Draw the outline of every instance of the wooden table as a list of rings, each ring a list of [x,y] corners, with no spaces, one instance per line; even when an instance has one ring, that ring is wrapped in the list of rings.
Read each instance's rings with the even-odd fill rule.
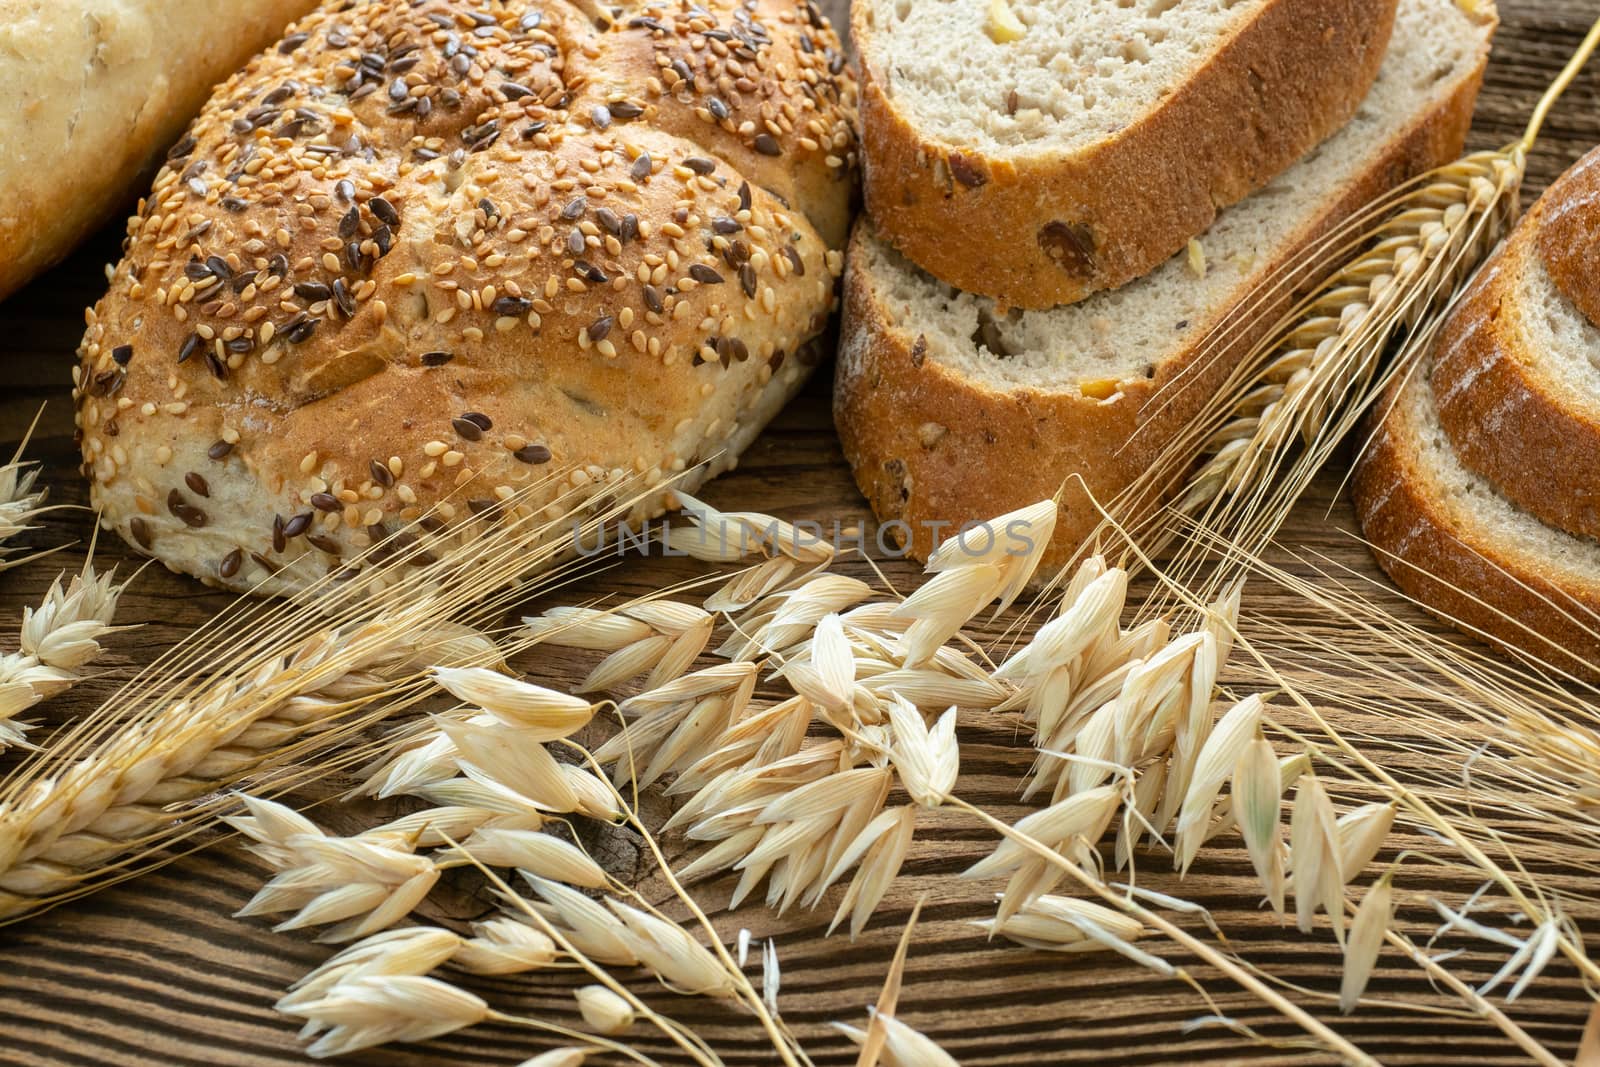
[[[936,1036],[963,1064],[1323,1063],[1299,1050],[1258,1047],[1217,1028],[1183,1029],[1205,1010],[1185,988],[1107,955],[1057,956],[990,944],[969,923],[988,909],[975,888],[948,876],[988,849],[989,836],[968,821],[943,814],[923,821],[911,859],[880,915],[857,942],[822,936],[832,905],[778,919],[750,906],[717,920],[729,939],[742,926],[777,937],[784,966],[782,1008],[821,1065],[853,1062],[853,1050],[825,1024],[865,1019],[913,899],[929,894],[902,998],[902,1018]],[[260,1065],[302,1062],[292,1024],[270,1008],[281,989],[329,954],[305,936],[272,934],[263,921],[231,917],[268,875],[264,867],[229,841],[157,872],[0,933],[0,1064]],[[46,410],[29,455],[44,461],[54,503],[83,504],[86,490],[75,474],[67,378],[85,307],[101,292],[103,264],[116,255],[121,226],[109,227],[66,263],[0,307],[0,442],[15,442],[43,402]],[[769,428],[740,465],[705,494],[715,503],[822,521],[871,522],[831,432],[826,366],[803,396]],[[1600,10],[1595,0],[1502,0],[1503,19],[1472,139],[1475,147],[1498,146],[1518,133],[1533,100]],[[1205,902],[1250,958],[1281,976],[1321,990],[1337,989],[1339,956],[1326,930],[1311,939],[1288,935],[1261,911],[1241,853],[1225,848],[1208,852],[1184,884],[1156,872],[1149,884]],[[48,722],[88,711],[145,661],[225,605],[229,598],[157,568],[147,568],[132,586],[119,618],[140,628],[113,638],[102,675],[39,710]],[[1490,1027],[1474,1021],[1369,1007],[1335,1025],[1386,1063],[1439,1064],[1524,1063]],[[0,575],[0,646],[12,641],[21,606],[36,601],[58,569],[77,566],[93,527],[87,511],[52,513],[25,541],[37,549],[77,542],[66,551]],[[963,730],[963,794],[1009,817],[1030,753],[1005,730],[978,722]],[[1585,74],[1557,110],[1531,163],[1530,195],[1600,139],[1600,67]],[[422,1046],[379,1050],[350,1060],[374,1064],[514,1064],[538,1049],[524,1031],[488,1026]],[[1563,1055],[1571,1056],[1591,1004],[1571,968],[1557,963],[1513,1012],[1526,1028]],[[1368,573],[1372,562],[1348,537],[1349,507],[1330,504],[1340,471],[1328,471],[1292,519],[1285,540],[1315,546]],[[656,993],[653,1002],[699,1029],[731,1063],[766,1063],[770,1058],[750,1021],[713,1005]],[[537,975],[467,983],[506,1011],[572,1018],[571,977]],[[1296,1030],[1198,965],[1226,1011],[1273,1039],[1294,1039]],[[570,592],[568,596],[652,589],[665,575],[662,560],[633,559]],[[1372,993],[1443,1005],[1416,968],[1386,955]],[[430,906],[436,918],[465,919],[489,910],[480,886],[463,885]],[[546,679],[573,681],[576,665],[543,653],[523,665]],[[1481,981],[1502,959],[1475,950],[1455,964],[1459,974]],[[891,559],[882,566],[901,589],[916,582],[916,567]],[[101,563],[132,557],[118,543],[101,543]],[[716,883],[702,895],[708,903],[724,899],[730,883]],[[1257,608],[1273,610],[1270,590],[1255,590]],[[354,818],[335,811],[327,815],[335,827]],[[864,563],[840,568],[870,579]]]

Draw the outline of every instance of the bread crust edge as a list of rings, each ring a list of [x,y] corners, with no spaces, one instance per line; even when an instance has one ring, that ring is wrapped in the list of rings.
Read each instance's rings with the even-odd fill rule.
[[[1222,45],[1192,79],[1124,130],[1063,158],[994,159],[921,134],[894,105],[870,59],[864,5],[857,5],[852,25],[860,56],[861,120],[866,208],[881,233],[903,254],[943,281],[1016,307],[1039,308],[1070,303],[1145,275],[1210,226],[1218,210],[1260,188],[1349,120],[1377,77],[1392,29],[1397,0],[1358,0],[1333,6],[1317,0],[1279,0]],[[1327,23],[1328,34],[1306,33],[1307,24]],[[1209,174],[1185,163],[1209,159]],[[1257,120],[1241,130],[1241,115]]]
[[[895,327],[860,274],[861,242],[869,222],[859,221],[848,252],[833,408],[842,446],[857,483],[879,520],[908,523],[911,555],[924,560],[939,538],[930,522],[980,521],[1054,495],[1065,483],[1061,516],[1040,574],[1047,575],[1073,558],[1101,520],[1082,484],[1065,481],[1073,471],[1088,471],[1088,487],[1103,505],[1132,482],[1275,317],[1266,313],[1227,350],[1205,380],[1182,392],[1186,402],[1172,405],[1154,434],[1148,421],[1138,447],[1126,447],[1143,405],[1158,385],[1185,370],[1198,354],[1193,348],[1159,368],[1155,382],[1134,382],[1119,400],[1101,403],[1072,392],[1046,393],[1033,389],[996,390],[918,355],[916,333]],[[1394,135],[1377,163],[1301,237],[1303,247],[1341,218],[1404,179],[1460,156],[1489,51],[1487,34],[1475,66],[1450,95]],[[931,448],[923,445],[927,423],[943,428]]]
[[[1576,535],[1600,536],[1600,426],[1557,394],[1556,383],[1536,366],[1540,354],[1528,351],[1519,334],[1525,317],[1539,312],[1518,303],[1519,280],[1530,261],[1539,254],[1541,223],[1551,201],[1547,195],[1532,208],[1482,271],[1445,325],[1437,348],[1431,382],[1441,423],[1463,465],[1494,485],[1504,496],[1545,523]]]
[[[1567,588],[1525,561],[1455,527],[1440,505],[1426,494],[1388,420],[1376,416],[1388,412],[1403,383],[1396,383],[1379,406],[1367,429],[1368,445],[1356,461],[1352,479],[1352,497],[1360,526],[1380,567],[1400,589],[1441,620],[1472,632],[1504,651],[1529,654],[1565,670],[1596,677],[1595,661],[1600,658],[1600,615],[1585,628],[1557,605],[1567,602],[1574,614],[1600,613],[1600,586]]]

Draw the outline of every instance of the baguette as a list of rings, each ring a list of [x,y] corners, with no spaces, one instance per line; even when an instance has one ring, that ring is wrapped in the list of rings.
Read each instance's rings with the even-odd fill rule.
[[[0,255],[0,300],[66,254],[71,248],[128,204],[214,87],[278,37],[289,22],[311,10],[316,0],[231,0],[221,18],[216,4],[195,0],[88,0],[72,4],[43,0],[0,0],[0,76],[8,87],[6,106],[0,109]]]
[[[959,288],[1027,309],[1070,303],[1149,273],[1213,223],[1218,211],[1263,186],[1351,118],[1376,76],[1390,36],[1396,0],[1189,0],[1183,3],[1011,0],[857,0],[851,28],[861,60],[866,204],[879,236],[930,274]]]
[[[1275,316],[1258,307],[1224,347],[1201,358],[1204,345],[1242,300],[1342,218],[1408,177],[1457,158],[1467,129],[1495,23],[1492,7],[1470,16],[1449,0],[1401,0],[1392,48],[1372,89],[1352,123],[1265,189],[1225,212],[1202,241],[1206,269],[1198,273],[1183,255],[1139,281],[1064,309],[1003,313],[993,301],[946,287],[902,258],[866,224],[858,225],[849,254],[833,412],[856,479],[880,519],[907,524],[913,554],[924,558],[943,531],[1053,495],[1077,473],[1100,502],[1109,502],[1145,470]],[[1100,520],[1080,487],[1068,484],[1049,562],[1065,563]]]
[[[392,536],[450,541],[480,512],[560,517],[584,501],[651,488],[632,517],[660,514],[671,487],[688,489],[732,463],[818,362],[811,341],[829,319],[852,188],[854,86],[833,30],[805,0],[657,0],[603,13],[590,5],[456,0],[330,0],[215,94],[156,181],[107,294],[91,313],[74,378],[84,466],[103,523],[172,568],[232,588],[294,593]]]
[[[1497,488],[1503,495],[1544,522],[1573,533],[1600,537],[1600,329],[1595,326],[1600,283],[1591,272],[1600,228],[1600,153],[1597,149],[1556,182],[1531,209],[1464,296],[1439,345],[1431,378],[1441,422],[1460,461]]]

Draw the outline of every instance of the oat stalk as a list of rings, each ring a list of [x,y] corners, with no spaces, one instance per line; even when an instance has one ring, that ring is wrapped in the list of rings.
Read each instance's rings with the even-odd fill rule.
[[[98,576],[90,560],[65,586],[66,574],[58,576],[37,606],[24,607],[18,651],[0,655],[0,745],[33,748],[24,734],[30,725],[16,721],[16,716],[81,682],[86,676],[86,670],[104,652],[100,640],[118,629],[112,624],[118,603],[127,583],[116,583],[114,571]]]
[[[1226,955],[1131,897],[1119,893],[1077,864],[1025,832],[956,796],[949,796],[946,802],[968,814],[1007,841],[1012,842],[1041,862],[1055,868],[1085,891],[1142,924],[1159,932],[1223,974],[1332,1050],[1338,1052],[1348,1063],[1377,1067],[1377,1061]],[[1193,986],[1194,980],[1180,968],[1172,968],[1175,975]]]
[[[299,603],[245,604],[189,637],[0,782],[0,921],[13,921],[175,858],[173,847],[206,829],[225,806],[216,793],[253,778],[278,791],[327,772],[341,743],[376,722],[414,706],[430,694],[429,665],[496,665],[517,643],[502,649],[476,629],[529,591],[511,583],[560,559],[572,530],[556,520],[506,515],[477,517],[445,547],[420,539],[374,552],[356,580],[331,575]],[[626,500],[585,519],[589,531],[632,507]],[[588,501],[569,501],[575,512]]]
[[[7,542],[34,527],[32,520],[48,509],[43,505],[48,490],[37,486],[40,470],[37,464],[23,460],[23,454],[36,429],[43,412],[41,407],[9,462],[0,466],[0,572],[34,557],[14,557],[15,548],[7,546]]]

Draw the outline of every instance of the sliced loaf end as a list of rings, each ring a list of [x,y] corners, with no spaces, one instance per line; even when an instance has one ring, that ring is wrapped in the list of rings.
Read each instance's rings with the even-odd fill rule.
[[[1443,329],[1431,381],[1441,423],[1462,463],[1542,521],[1572,533],[1600,537],[1600,332],[1556,284],[1540,251],[1551,214],[1563,206],[1554,186],[1524,218],[1507,242],[1483,269]]]
[[[1431,382],[1432,364],[1426,361],[1384,398],[1380,419],[1354,470],[1353,495],[1360,524],[1382,567],[1400,587],[1434,613],[1505,648],[1522,651],[1563,670],[1591,674],[1600,651],[1600,543],[1549,527],[1498,494],[1493,486],[1462,464],[1440,422]]]
[[[1458,156],[1470,119],[1492,27],[1444,17],[1456,10],[1451,0],[1403,0],[1401,30],[1379,79],[1352,123],[1260,193],[1224,213],[1202,242],[1208,266],[1200,277],[1179,257],[1136,283],[1063,309],[1003,313],[993,301],[944,286],[891,249],[866,222],[859,223],[849,250],[834,409],[846,456],[879,518],[906,523],[914,554],[923,558],[950,523],[981,520],[1054,494],[1076,474],[1103,503],[1130,484],[1206,399],[1255,337],[1247,328],[1207,352],[1207,340],[1248,293],[1292,262],[1301,248],[1388,187]],[[1069,484],[1049,563],[1069,560],[1100,518],[1078,484]],[[1440,26],[1455,27],[1454,65],[1440,72],[1433,58],[1444,45],[1434,40]],[[1250,314],[1254,330],[1266,329],[1271,314]],[[1167,388],[1183,374],[1184,388]]]

